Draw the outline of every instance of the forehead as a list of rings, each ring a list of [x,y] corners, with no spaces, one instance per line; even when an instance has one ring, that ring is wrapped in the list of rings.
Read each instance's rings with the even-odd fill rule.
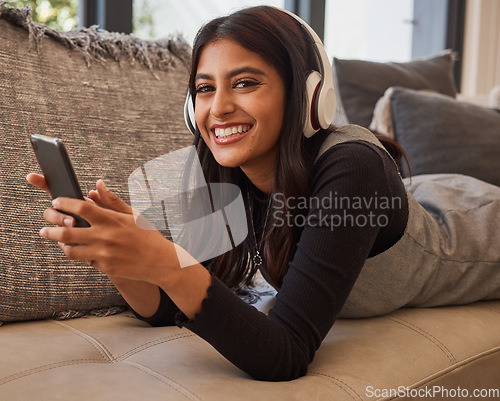
[[[242,46],[233,40],[224,38],[207,44],[201,52],[197,68],[197,72],[213,74],[218,71],[223,71],[232,70],[244,66],[251,66],[256,67],[267,73],[272,72],[277,73],[274,67],[258,54]]]

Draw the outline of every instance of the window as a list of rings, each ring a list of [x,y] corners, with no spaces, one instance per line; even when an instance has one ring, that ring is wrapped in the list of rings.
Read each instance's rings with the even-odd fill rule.
[[[330,57],[336,57],[346,59],[359,59],[375,61],[407,61],[411,59],[412,54],[413,6],[414,0],[330,0],[326,0],[325,23],[325,48]]]
[[[180,33],[191,45],[199,28],[205,23],[216,17],[224,15],[243,7],[259,5],[269,5],[284,8],[284,0],[255,1],[249,0],[233,0],[229,2],[226,0],[206,0],[202,1],[196,0],[133,0],[134,24],[134,34],[142,39],[158,39],[169,36],[173,33]]]
[[[33,21],[45,24],[53,28],[65,31],[73,29],[77,26],[78,19],[77,16],[78,4],[79,0],[33,0],[29,1],[14,1],[8,4],[11,6],[20,7],[30,6],[32,10],[31,16]]]
[[[81,25],[86,26],[96,24],[107,30],[127,33],[132,31],[141,39],[158,39],[170,36],[175,33],[180,34],[191,44],[199,28],[209,20],[243,7],[266,4],[291,10],[310,23],[320,36],[324,36],[324,41],[327,53],[330,57],[362,59],[376,61],[407,61],[415,57],[432,56],[449,47],[462,56],[466,0],[269,0],[265,1],[247,0],[181,0],[79,0]],[[458,87],[460,82],[462,60],[460,56],[455,64],[455,74]],[[58,2],[73,1],[77,0],[53,0]],[[43,4],[49,0],[35,0]]]

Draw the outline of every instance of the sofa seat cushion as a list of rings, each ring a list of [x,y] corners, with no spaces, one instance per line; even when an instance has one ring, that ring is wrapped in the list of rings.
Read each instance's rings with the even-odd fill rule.
[[[367,319],[339,320],[325,339],[306,376],[290,382],[274,383],[255,381],[227,361],[207,343],[186,329],[175,327],[153,328],[138,320],[129,312],[103,318],[92,317],[61,321],[48,320],[8,324],[0,328],[0,352],[3,362],[0,366],[0,394],[8,401],[35,399],[39,401],[61,399],[102,401],[111,399],[126,400],[212,400],[216,401],[249,399],[300,400],[327,400],[404,399],[405,395],[423,394],[427,391],[458,391],[457,382],[463,394],[487,390],[498,398],[500,378],[500,345],[498,334],[500,327],[500,301],[490,301],[463,306],[400,310],[385,316]]]

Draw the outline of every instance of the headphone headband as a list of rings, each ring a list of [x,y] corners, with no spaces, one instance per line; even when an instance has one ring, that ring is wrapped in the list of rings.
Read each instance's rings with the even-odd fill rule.
[[[307,106],[305,112],[305,124],[303,128],[303,133],[306,137],[310,137],[319,130],[328,128],[332,122],[335,114],[336,106],[336,96],[333,83],[333,77],[332,68],[323,45],[319,37],[313,29],[304,21],[301,18],[287,10],[279,9],[281,11],[295,19],[301,26],[310,40],[314,51],[317,57],[320,71],[313,71],[308,74],[306,84]],[[184,115],[186,124],[191,133],[196,134],[196,124],[194,114],[194,105],[192,97],[188,91],[184,109]]]

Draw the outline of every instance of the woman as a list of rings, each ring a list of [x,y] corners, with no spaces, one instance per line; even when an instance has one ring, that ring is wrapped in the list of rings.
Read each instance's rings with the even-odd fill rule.
[[[468,302],[500,296],[500,272],[499,237],[495,230],[485,234],[490,246],[478,244],[476,249],[451,246],[458,231],[443,218],[440,222],[422,208],[406,190],[393,159],[378,140],[366,130],[355,126],[321,129],[310,138],[303,135],[307,122],[306,81],[310,70],[321,70],[320,61],[307,33],[298,21],[277,8],[256,6],[213,21],[201,28],[194,45],[189,90],[194,100],[196,147],[207,181],[236,183],[242,190],[248,212],[249,235],[242,245],[209,261],[181,268],[176,256],[176,246],[154,230],[145,231],[137,228],[130,208],[98,181],[87,202],[66,198],[56,199],[43,217],[56,227],[43,227],[40,235],[57,242],[68,257],[86,262],[106,273],[138,316],[154,325],[177,325],[187,327],[213,345],[226,358],[258,380],[290,380],[304,375],[315,353],[338,316],[373,316],[405,306]],[[239,299],[231,289],[251,280],[258,268],[278,292],[275,305],[267,316]],[[469,209],[497,222],[500,214],[500,189],[471,180],[463,182],[464,189],[483,188],[482,201],[470,198],[458,228],[470,225]],[[436,197],[427,189],[442,185],[446,205],[460,178],[446,176],[452,188],[435,179],[430,186],[415,179],[430,203]],[[74,220],[56,209],[79,215],[92,224],[90,228],[73,228]],[[47,191],[44,177],[30,174],[27,181]],[[482,262],[471,261],[474,255],[482,257]],[[436,243],[436,235],[446,237]]]

